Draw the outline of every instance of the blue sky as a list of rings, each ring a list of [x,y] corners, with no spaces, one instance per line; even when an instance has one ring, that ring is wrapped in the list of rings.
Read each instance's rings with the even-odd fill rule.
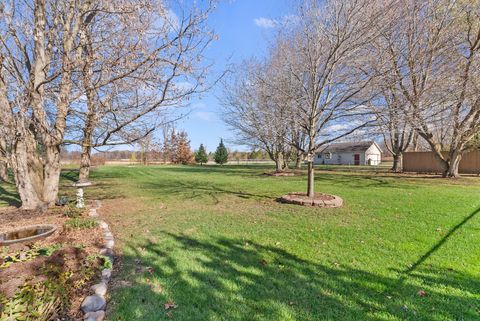
[[[293,0],[223,0],[209,18],[209,24],[218,36],[218,40],[212,43],[206,52],[207,58],[213,62],[212,77],[220,74],[232,63],[238,63],[253,56],[260,57],[264,56],[270,41],[275,33],[275,21],[292,14],[294,9]],[[206,146],[208,151],[214,151],[221,137],[227,140],[226,145],[232,149],[247,150],[241,146],[235,146],[227,141],[233,136],[220,118],[221,108],[218,97],[221,93],[221,88],[217,88],[193,100],[190,106],[188,116],[178,122],[176,128],[186,130],[191,141],[191,148],[196,150],[202,142]]]

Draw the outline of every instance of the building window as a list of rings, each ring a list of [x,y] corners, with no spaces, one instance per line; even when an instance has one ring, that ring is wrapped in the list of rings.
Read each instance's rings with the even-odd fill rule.
[[[331,159],[331,155],[332,157],[331,153],[325,153],[325,157],[323,158],[327,159]]]

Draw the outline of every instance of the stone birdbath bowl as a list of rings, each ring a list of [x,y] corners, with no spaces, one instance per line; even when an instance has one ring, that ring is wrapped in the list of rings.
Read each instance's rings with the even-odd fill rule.
[[[28,226],[20,228],[5,232],[0,234],[0,246],[7,246],[18,243],[25,243],[39,240],[47,237],[51,235],[56,231],[57,227],[55,225],[46,224],[42,225],[38,225]]]

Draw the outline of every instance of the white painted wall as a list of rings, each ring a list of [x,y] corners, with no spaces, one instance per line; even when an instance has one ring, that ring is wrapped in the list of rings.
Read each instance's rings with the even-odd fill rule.
[[[370,159],[370,165],[379,165],[381,162],[381,151],[377,146],[376,144],[372,144],[369,149],[365,152],[365,165],[368,165]]]
[[[359,152],[351,152],[349,153],[332,153],[331,158],[332,159],[325,159],[323,153],[321,158],[317,157],[321,154],[317,154],[315,158],[315,164],[338,165],[353,165],[355,164],[354,155],[359,153],[360,157],[360,165],[365,164],[365,153]]]
[[[359,152],[337,153],[332,153],[330,159],[326,159],[324,154],[316,154],[314,161],[315,164],[338,165],[355,165],[354,155],[359,153],[360,157],[360,165],[368,165],[371,159],[370,165],[379,165],[381,162],[381,152],[379,148],[373,143],[372,146],[365,152]]]

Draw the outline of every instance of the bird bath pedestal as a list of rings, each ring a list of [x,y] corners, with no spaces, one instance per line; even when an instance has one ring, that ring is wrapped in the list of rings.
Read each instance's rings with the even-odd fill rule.
[[[84,193],[83,189],[88,186],[90,186],[93,184],[89,181],[80,181],[73,184],[73,186],[77,188],[76,197],[76,207],[79,208],[84,208],[85,206]]]

